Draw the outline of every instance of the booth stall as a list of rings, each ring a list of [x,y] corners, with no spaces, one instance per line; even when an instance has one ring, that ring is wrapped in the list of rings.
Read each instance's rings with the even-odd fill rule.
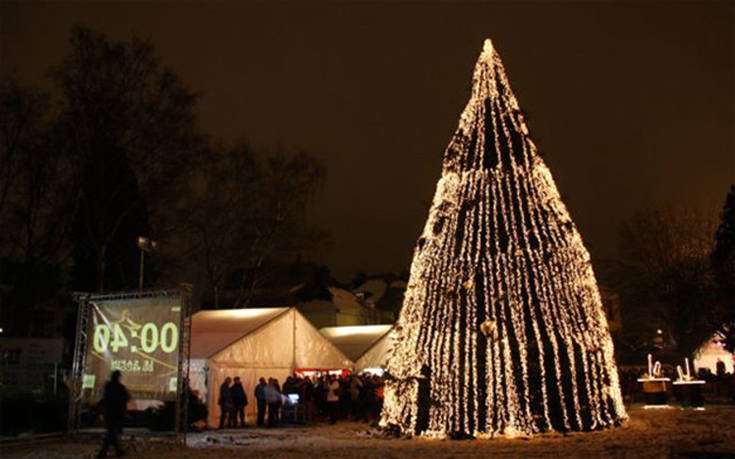
[[[208,426],[218,426],[220,411],[217,401],[219,387],[227,376],[240,377],[249,401],[246,412],[249,422],[253,422],[256,406],[253,391],[260,377],[275,378],[281,383],[297,369],[312,368],[344,369],[352,367],[352,362],[328,340],[303,316],[294,308],[272,308],[201,311],[192,316],[190,364],[190,385],[206,403],[209,409]]]

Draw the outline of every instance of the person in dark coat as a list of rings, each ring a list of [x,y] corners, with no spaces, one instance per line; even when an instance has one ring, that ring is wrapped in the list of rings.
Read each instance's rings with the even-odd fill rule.
[[[105,457],[110,446],[114,448],[117,455],[120,456],[124,453],[119,443],[119,436],[122,431],[123,420],[127,409],[127,404],[130,399],[130,396],[125,386],[120,382],[122,375],[119,370],[115,370],[112,374],[110,380],[104,386],[103,398],[100,403],[103,408],[106,431],[102,447],[98,454],[98,457]]]
[[[266,409],[267,405],[266,396],[265,390],[267,386],[265,378],[261,377],[259,380],[259,384],[255,386],[254,394],[256,399],[257,405],[257,426],[264,426]]]
[[[220,388],[218,404],[221,410],[219,426],[220,430],[226,427],[230,428],[234,427],[234,406],[231,388],[230,386],[232,381],[230,377],[226,377]]]
[[[430,398],[431,376],[431,370],[429,366],[423,365],[420,371],[421,377],[417,378],[418,391],[417,392],[417,410],[415,430],[415,434],[418,435],[426,431],[429,426],[429,419],[431,399]]]
[[[310,378],[308,377],[301,381],[298,388],[300,400],[304,407],[304,418],[306,422],[310,422],[314,419],[315,405],[315,393],[314,386]]]
[[[239,419],[240,427],[246,427],[245,412],[245,408],[248,404],[248,399],[239,377],[235,377],[231,390],[235,412],[234,422],[236,428]]]

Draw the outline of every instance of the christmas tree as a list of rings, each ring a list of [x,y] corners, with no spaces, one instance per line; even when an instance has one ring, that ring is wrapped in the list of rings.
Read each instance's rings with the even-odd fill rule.
[[[490,40],[486,41],[474,71],[472,94],[444,156],[443,168],[426,224],[416,247],[404,303],[396,326],[397,338],[389,360],[382,425],[397,428],[405,434],[459,437],[528,434],[546,431],[594,430],[614,425],[625,419],[611,337],[588,253],[547,168],[531,139],[500,59]]]

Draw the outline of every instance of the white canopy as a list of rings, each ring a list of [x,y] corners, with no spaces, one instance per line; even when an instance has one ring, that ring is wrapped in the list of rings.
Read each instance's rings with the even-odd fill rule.
[[[703,368],[709,368],[714,375],[717,372],[716,367],[719,359],[725,364],[726,372],[733,373],[735,364],[735,354],[731,353],[724,348],[723,339],[716,333],[701,345],[694,353],[694,366],[696,369]]]
[[[355,370],[361,371],[367,368],[384,368],[387,361],[387,354],[392,344],[394,338],[393,325],[367,325],[359,326],[325,327],[319,331],[344,353],[355,362]]]
[[[191,347],[190,354],[191,358],[208,358],[244,336],[259,328],[276,317],[288,311],[289,308],[255,308],[248,309],[200,311],[193,316],[191,327]]]
[[[367,369],[375,369],[377,368],[384,369],[387,365],[389,354],[394,344],[396,335],[395,329],[392,327],[355,362],[355,369],[358,371],[363,371]]]
[[[249,400],[248,411],[249,415],[255,412],[256,405],[254,389],[259,377],[276,378],[281,383],[297,368],[341,369],[352,367],[351,361],[294,308],[269,308],[265,309],[252,309],[201,311],[192,316],[192,328],[190,377],[192,388],[199,391],[203,399],[207,401],[209,410],[208,425],[217,426],[220,413],[218,404],[219,388],[226,376],[240,377]]]

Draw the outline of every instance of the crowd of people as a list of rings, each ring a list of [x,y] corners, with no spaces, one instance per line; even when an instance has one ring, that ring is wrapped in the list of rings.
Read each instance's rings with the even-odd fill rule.
[[[261,377],[253,392],[257,408],[256,426],[274,427],[279,425],[284,417],[288,416],[290,422],[303,423],[326,420],[333,424],[340,419],[374,422],[379,419],[383,403],[383,378],[370,373],[337,375],[302,376],[297,373],[288,377],[281,385],[277,379]],[[240,378],[226,377],[219,389],[218,400],[220,415],[219,429],[246,427],[245,411],[249,402]]]

